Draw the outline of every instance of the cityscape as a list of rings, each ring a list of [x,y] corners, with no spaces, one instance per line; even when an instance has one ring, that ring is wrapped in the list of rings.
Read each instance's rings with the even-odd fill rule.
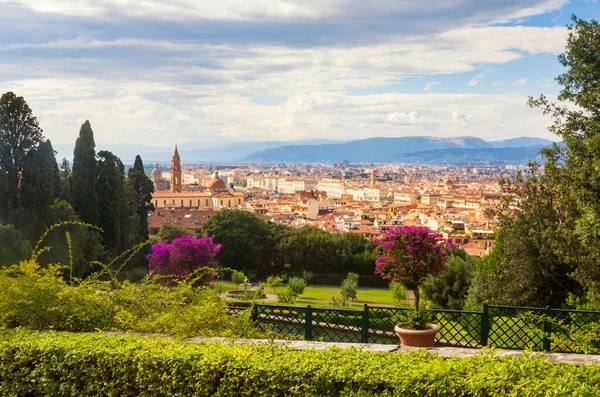
[[[0,396],[179,396],[600,396],[600,6],[597,0],[416,1],[412,0],[262,0],[248,1],[0,0]]]

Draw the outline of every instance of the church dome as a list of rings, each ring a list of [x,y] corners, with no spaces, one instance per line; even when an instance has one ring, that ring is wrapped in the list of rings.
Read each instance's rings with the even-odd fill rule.
[[[157,163],[155,167],[152,171],[151,176],[152,181],[153,180],[158,180],[162,179],[162,173]]]
[[[223,190],[227,190],[227,186],[223,180],[219,178],[218,173],[219,172],[215,172],[213,176],[213,179],[208,183],[207,187],[211,190],[219,191]]]
[[[210,189],[227,189],[227,187],[224,181],[217,177],[215,178],[214,178],[208,183],[207,187]]]

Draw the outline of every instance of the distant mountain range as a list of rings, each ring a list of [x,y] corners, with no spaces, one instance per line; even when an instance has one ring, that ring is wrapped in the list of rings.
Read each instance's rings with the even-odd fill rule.
[[[351,162],[400,162],[409,163],[414,161],[424,163],[428,163],[443,158],[451,159],[454,164],[462,157],[461,163],[471,160],[471,155],[475,155],[472,162],[510,162],[515,161],[526,162],[528,157],[535,158],[540,148],[551,145],[552,141],[539,138],[525,137],[496,141],[487,142],[479,138],[467,137],[442,138],[438,137],[419,137],[376,138],[324,145],[290,145],[263,150],[249,155],[243,160],[260,162],[277,163],[303,162],[307,163],[332,162],[345,158]],[[514,151],[515,148],[526,149]]]
[[[179,144],[179,152],[183,162],[199,163],[255,162],[278,163],[305,163],[336,162],[343,158],[355,163],[394,162],[431,164],[504,163],[524,163],[530,158],[536,158],[540,149],[553,143],[546,139],[531,137],[523,137],[489,142],[475,137],[455,137],[449,138],[413,136],[393,138],[373,138],[351,141],[340,141],[321,139],[314,140],[212,143],[198,142]],[[170,162],[174,146],[150,146],[135,144],[106,144],[98,143],[97,150],[109,150],[122,159],[123,163],[132,163],[136,155],[140,155],[146,164],[157,162],[163,163]],[[55,148],[59,160],[63,158],[72,159],[73,145],[65,145],[57,144]]]

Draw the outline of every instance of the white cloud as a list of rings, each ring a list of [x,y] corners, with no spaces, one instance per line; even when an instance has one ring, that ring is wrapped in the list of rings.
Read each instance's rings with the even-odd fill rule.
[[[431,81],[426,83],[424,89],[425,91],[429,91],[434,85],[439,84],[439,81]]]
[[[501,84],[500,81],[495,81],[491,83],[490,86],[492,87],[496,87],[500,85]]]
[[[23,7],[39,13],[59,14],[80,17],[125,15],[132,17],[140,17],[181,20],[190,19],[203,19],[245,21],[262,21],[272,19],[319,19],[344,17],[354,19],[362,19],[368,17],[395,15],[408,15],[419,16],[424,20],[428,17],[442,15],[458,17],[465,12],[476,23],[492,23],[540,14],[550,10],[559,8],[569,0],[529,0],[530,7],[524,8],[521,2],[514,0],[484,4],[475,0],[439,0],[434,7],[424,6],[420,3],[409,0],[402,0],[375,2],[365,2],[361,0],[255,0],[251,1],[241,0],[182,0],[166,2],[159,0],[146,0],[142,2],[132,2],[128,0],[79,0],[75,1],[55,0],[0,0],[0,4],[7,4],[13,7]]]
[[[478,84],[478,80],[476,79],[472,79],[466,84],[468,87],[472,87]]]
[[[528,79],[527,78],[523,78],[523,79],[516,80],[511,83],[514,85],[522,85],[526,84]]]

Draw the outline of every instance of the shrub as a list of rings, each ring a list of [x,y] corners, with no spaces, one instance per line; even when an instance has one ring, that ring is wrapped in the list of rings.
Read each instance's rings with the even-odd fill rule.
[[[121,283],[116,280],[104,281],[92,276],[76,284],[68,284],[61,276],[64,267],[53,265],[43,268],[32,259],[0,270],[0,327],[21,327],[37,330],[53,329],[57,330],[80,331],[108,330],[171,334],[179,336],[205,335],[210,336],[263,336],[251,326],[248,312],[238,315],[228,315],[226,305],[211,288],[196,288],[191,281],[182,280],[178,285],[169,288],[152,283],[136,284],[126,281]]]
[[[355,273],[348,273],[347,277],[342,281],[341,288],[341,295],[344,300],[357,300],[358,284],[359,275]]]
[[[397,305],[400,305],[407,300],[407,291],[403,284],[394,282],[389,284],[389,286],[392,297],[394,301]]]
[[[291,277],[288,281],[288,288],[292,294],[293,293],[296,296],[301,296],[304,291],[306,287],[306,282],[304,279],[297,277]]]
[[[470,286],[474,271],[474,264],[470,259],[464,260],[458,256],[450,256],[447,262],[445,271],[437,277],[430,276],[423,282],[422,291],[425,298],[440,308],[458,310],[462,309]]]
[[[279,276],[276,276],[272,275],[266,278],[266,285],[267,285],[272,288],[273,288],[273,292],[275,295],[277,286],[278,286],[283,282],[283,278]]]
[[[246,277],[243,272],[239,271],[233,271],[231,274],[231,280],[235,285],[237,290],[239,285],[244,282],[245,282],[246,278]]]
[[[419,287],[428,276],[436,276],[444,270],[444,265],[448,255],[445,249],[445,241],[442,235],[425,227],[402,226],[386,230],[382,236],[374,240],[378,257],[376,261],[375,272],[383,278],[402,283],[406,288],[413,291],[415,298],[415,310],[419,310]]]
[[[329,395],[380,396],[492,396],[496,395],[525,396],[597,396],[600,392],[600,366],[556,365],[530,356],[497,358],[488,353],[469,358],[444,358],[423,350],[400,354],[366,352],[356,349],[338,349],[297,351],[272,345],[260,346],[211,343],[187,343],[159,338],[120,337],[97,334],[70,334],[53,332],[33,333],[22,331],[0,332],[0,391],[7,396],[179,396],[238,396],[242,395],[297,396]]]
[[[212,239],[209,237],[196,238],[189,235],[185,235],[176,238],[170,243],[166,240],[155,243],[152,247],[151,253],[147,257],[149,262],[150,278],[157,278],[165,284],[172,285],[192,275],[197,279],[196,285],[207,285],[211,282],[215,275],[213,268],[215,267],[216,263],[215,257],[220,250],[221,246],[213,243]]]
[[[277,294],[278,298],[278,301],[282,303],[286,303],[293,304],[298,296],[292,292],[288,287],[284,292]]]
[[[344,307],[348,306],[348,305],[347,298],[346,300],[343,296],[341,297],[332,296],[330,303],[333,307]]]

